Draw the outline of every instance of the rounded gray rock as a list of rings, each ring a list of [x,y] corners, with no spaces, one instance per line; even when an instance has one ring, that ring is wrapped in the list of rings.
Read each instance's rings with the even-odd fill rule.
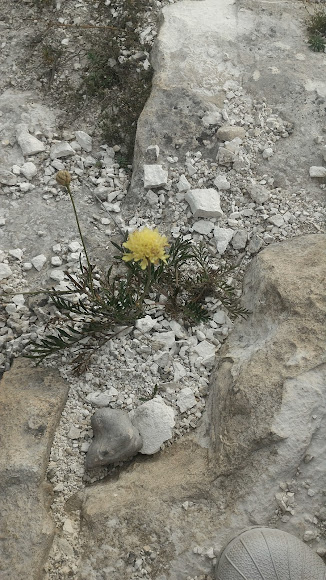
[[[307,546],[295,536],[277,529],[258,527],[245,530],[230,541],[221,554],[217,567],[215,576],[216,580],[298,580],[324,580],[326,576],[326,568],[322,560]]]
[[[142,447],[142,439],[137,429],[131,422],[127,414],[121,410],[104,408],[95,411],[91,421],[94,437],[86,456],[86,469],[91,469],[99,466],[106,465],[126,460],[135,455]]]

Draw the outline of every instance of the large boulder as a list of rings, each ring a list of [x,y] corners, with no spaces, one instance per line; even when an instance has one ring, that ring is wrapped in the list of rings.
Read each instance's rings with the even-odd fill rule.
[[[51,496],[52,487],[46,480],[46,472],[49,455],[54,435],[68,392],[68,386],[55,370],[37,368],[25,360],[15,360],[10,370],[4,374],[0,384],[0,510],[1,514],[0,523],[0,580],[39,580],[43,577],[42,568],[51,546],[54,534],[54,525],[48,513]]]
[[[308,235],[270,246],[259,254],[252,262],[245,275],[243,303],[250,313],[247,320],[238,324],[220,354],[218,365],[213,375],[210,403],[211,437],[217,471],[227,473],[245,464],[252,453],[263,447],[285,439],[295,426],[295,438],[309,440],[312,422],[316,427],[315,412],[321,404],[325,388],[325,375],[326,319],[325,288],[326,264],[326,235]],[[302,410],[313,398],[316,403],[310,405],[310,413],[302,417]],[[298,461],[305,448],[304,442],[296,450]],[[295,443],[287,451],[293,454]]]

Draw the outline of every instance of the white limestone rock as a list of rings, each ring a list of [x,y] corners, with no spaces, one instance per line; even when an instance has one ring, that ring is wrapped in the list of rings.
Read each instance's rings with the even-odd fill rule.
[[[37,173],[37,169],[36,165],[32,162],[27,162],[23,164],[20,169],[21,173],[29,180],[33,178]]]
[[[144,185],[145,189],[148,189],[158,187],[163,187],[167,185],[168,173],[167,171],[163,169],[162,165],[155,164],[151,165],[144,164]]]
[[[208,126],[216,125],[220,123],[222,119],[222,114],[218,111],[211,111],[206,113],[202,119],[202,122],[205,127],[210,127]]]
[[[50,155],[51,159],[56,159],[64,157],[68,157],[72,156],[76,154],[75,150],[71,147],[69,143],[62,141],[57,143],[56,143],[51,146]]]
[[[153,333],[152,337],[154,341],[168,349],[172,348],[175,344],[175,335],[174,331],[170,330],[172,331],[162,332],[157,332]]]
[[[206,189],[193,189],[189,190],[185,196],[185,200],[189,203],[192,213],[195,218],[200,217],[215,217],[220,218],[223,214],[220,205],[220,196],[219,192],[212,188]]]
[[[187,371],[183,365],[179,362],[178,361],[174,361],[173,364],[174,373],[174,377],[173,378],[174,382],[178,382],[179,380],[187,375]]]
[[[100,391],[96,391],[88,394],[86,397],[87,402],[94,406],[99,408],[108,407],[112,401],[115,397],[115,395],[110,393],[110,390],[104,392]]]
[[[50,271],[50,278],[53,280],[60,282],[64,280],[65,276],[64,271],[57,269]]]
[[[12,271],[10,267],[6,264],[2,263],[0,263],[0,280],[6,279],[12,275]]]
[[[182,413],[190,409],[196,405],[196,399],[190,387],[184,387],[180,392],[177,397],[177,405],[179,408],[181,413]]]
[[[248,192],[250,196],[253,201],[260,205],[264,203],[269,199],[270,195],[270,194],[267,188],[262,185],[258,184],[253,184],[248,188]]]
[[[230,183],[227,179],[225,175],[221,174],[219,175],[217,175],[214,181],[214,185],[216,186],[218,190],[225,191],[229,190],[231,188],[231,184]]]
[[[223,126],[219,128],[216,134],[217,138],[222,141],[230,141],[238,137],[238,138],[243,139],[245,136],[245,130],[243,127],[228,125],[223,125]]]
[[[45,151],[45,146],[43,142],[38,139],[34,136],[30,134],[26,126],[25,125],[21,125],[17,127],[16,134],[18,143],[22,150],[24,156],[30,155],[34,155],[39,153]]]
[[[326,168],[321,166],[311,166],[309,169],[309,173],[310,177],[318,178],[322,178],[326,177]]]
[[[92,151],[92,137],[85,132],[83,131],[77,131],[76,130],[75,135],[77,141],[81,147],[83,149],[88,153]]]
[[[11,186],[16,185],[17,181],[17,177],[11,172],[4,169],[0,169],[0,184],[7,185]]]
[[[284,226],[285,222],[285,221],[282,215],[280,214],[276,214],[272,216],[271,215],[268,219],[268,222],[279,228]]]
[[[195,353],[202,359],[202,364],[205,366],[210,366],[214,363],[215,357],[216,346],[206,340],[204,340],[200,342],[191,350]]]
[[[184,174],[182,174],[179,179],[178,183],[177,184],[177,188],[180,193],[187,191],[191,188],[191,186]]]
[[[139,432],[143,442],[140,453],[150,455],[158,452],[163,442],[172,438],[172,430],[175,424],[174,413],[173,409],[164,403],[163,399],[158,396],[144,403],[129,413],[130,419]]]
[[[207,235],[212,231],[214,227],[214,223],[209,221],[203,220],[199,220],[193,224],[193,230],[203,235]]]
[[[23,250],[19,248],[14,248],[16,249],[10,249],[8,252],[11,256],[20,261],[22,258],[23,254]]]
[[[151,316],[147,315],[145,317],[140,319],[136,320],[135,324],[135,328],[139,330],[142,333],[147,333],[151,331],[155,326],[156,324],[156,320],[152,319]]]
[[[218,253],[221,255],[224,253],[233,237],[234,233],[235,233],[233,229],[227,228],[221,228],[217,226],[214,229],[214,237],[216,241],[216,245]]]
[[[40,271],[44,265],[47,259],[45,255],[41,254],[36,256],[31,260],[31,262],[32,264],[37,271]]]
[[[264,148],[262,155],[264,159],[268,159],[272,157],[274,154],[273,148],[269,147],[265,149]]]

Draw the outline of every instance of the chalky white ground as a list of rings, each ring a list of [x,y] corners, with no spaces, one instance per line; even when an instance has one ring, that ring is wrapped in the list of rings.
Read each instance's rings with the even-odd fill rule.
[[[96,196],[89,195],[89,212],[97,211],[96,226],[107,232],[108,240],[121,229],[126,232],[144,225],[156,226],[170,238],[181,234],[195,242],[205,240],[217,262],[238,260],[241,272],[254,254],[268,244],[301,234],[323,232],[325,221],[325,208],[309,198],[305,190],[291,190],[275,187],[273,176],[268,174],[257,182],[254,170],[255,160],[262,155],[267,160],[277,149],[279,140],[288,138],[292,127],[264,104],[252,102],[237,83],[226,85],[226,98],[218,119],[203,119],[203,123],[226,124],[244,128],[244,135],[230,140],[220,153],[217,162],[204,161],[200,152],[189,151],[185,165],[180,163],[178,157],[165,159],[166,176],[159,166],[156,175],[146,176],[145,204],[137,207],[131,220],[124,211],[124,199],[129,184],[125,172],[113,159],[118,148],[91,148],[89,137],[75,133],[58,144],[50,137],[39,135],[40,148],[49,154],[42,167],[36,153],[26,159],[25,167],[8,167],[0,176],[0,182],[5,185],[4,192],[19,204],[19,198],[34,188],[43,188],[43,198],[54,204],[65,195],[56,184],[54,178],[56,171],[63,168],[69,170],[73,177],[72,187],[77,199],[81,183],[87,181]],[[92,437],[90,420],[100,393],[105,394],[108,407],[131,411],[152,395],[157,386],[157,393],[175,412],[175,425],[172,438],[163,445],[171,445],[175,439],[196,427],[202,415],[209,386],[209,374],[214,362],[214,356],[201,357],[200,346],[217,352],[233,325],[219,302],[210,302],[215,313],[212,322],[188,329],[165,317],[163,308],[149,305],[149,329],[141,323],[138,329],[129,329],[119,337],[110,340],[93,358],[91,369],[78,379],[73,375],[65,357],[60,364],[51,362],[71,384],[69,396],[52,448],[48,472],[49,480],[54,484],[53,518],[63,534],[54,544],[46,569],[46,580],[64,578],[70,571],[76,573],[79,550],[78,520],[72,514],[68,519],[64,507],[68,498],[87,484],[98,480],[115,468],[103,468],[86,474],[84,468],[85,455]],[[8,369],[10,356],[19,354],[26,343],[43,333],[48,317],[48,308],[37,307],[32,317],[20,291],[31,290],[28,273],[33,269],[47,273],[49,284],[58,283],[58,288],[63,289],[68,281],[63,270],[77,271],[81,247],[76,234],[71,238],[53,245],[53,254],[43,256],[41,243],[39,255],[26,255],[22,247],[0,252],[0,272],[4,292],[16,292],[15,296],[8,298],[4,319],[0,321],[0,363]],[[203,214],[193,218],[194,207],[187,202],[188,190],[213,189],[220,193],[221,218],[216,207],[206,207]],[[316,140],[316,161],[322,151],[325,157],[325,133]],[[150,577],[141,563],[130,578]],[[320,188],[326,188],[316,169],[310,169],[311,178],[320,180]],[[0,227],[6,228],[6,214],[0,210]],[[151,178],[162,180],[159,185],[150,182]],[[95,165],[98,160],[103,161],[102,170]],[[231,155],[231,165],[223,164]],[[32,138],[29,146],[38,145]]]

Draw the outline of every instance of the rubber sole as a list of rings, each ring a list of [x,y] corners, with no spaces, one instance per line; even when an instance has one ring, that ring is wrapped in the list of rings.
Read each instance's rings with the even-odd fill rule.
[[[280,530],[261,527],[256,527],[245,530],[231,540],[223,550],[217,563],[215,576],[216,580],[326,580],[326,567],[321,558],[312,551],[309,547],[296,537]]]

